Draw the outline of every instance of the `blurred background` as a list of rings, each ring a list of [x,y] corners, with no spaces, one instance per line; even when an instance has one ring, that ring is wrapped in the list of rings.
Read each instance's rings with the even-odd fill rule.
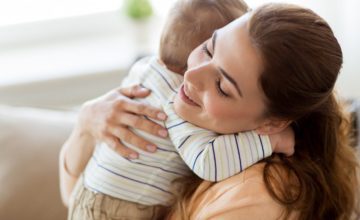
[[[70,132],[76,117],[76,110],[85,101],[98,96],[118,86],[132,63],[140,56],[157,53],[160,32],[168,11],[174,0],[15,0],[8,1],[2,0],[0,4],[0,219],[39,219],[66,219],[66,211],[60,200],[58,185],[58,151]],[[338,94],[345,99],[360,99],[360,0],[283,0],[282,2],[293,3],[308,7],[312,9],[327,20],[334,31],[342,47],[344,55],[344,64],[337,85]],[[249,6],[254,7],[267,2],[280,2],[276,0],[246,0]],[[360,104],[354,104],[354,110],[358,109]]]
[[[175,0],[149,0],[152,9],[148,17],[141,19],[132,18],[125,8],[128,1],[120,0],[31,0],[13,0],[11,1],[0,1],[0,103],[15,105],[26,105],[57,108],[71,106],[117,85],[119,81],[116,74],[124,73],[136,57],[157,52],[159,34],[169,8]],[[311,8],[327,20],[332,27],[342,46],[344,54],[344,65],[337,85],[340,95],[349,98],[360,97],[359,77],[360,64],[358,60],[360,56],[360,15],[358,11],[360,7],[360,1],[354,0],[288,0],[284,2],[299,4]],[[94,85],[89,82],[85,82],[80,85],[76,84],[78,77],[98,77],[102,80],[113,82],[110,86],[105,82]],[[267,0],[248,0],[248,4],[252,7],[271,1]],[[57,87],[59,81],[53,80],[70,80],[66,86]],[[142,4],[147,1],[139,0]]]

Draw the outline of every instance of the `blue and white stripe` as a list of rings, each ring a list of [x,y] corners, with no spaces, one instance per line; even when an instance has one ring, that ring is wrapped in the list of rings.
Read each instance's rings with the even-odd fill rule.
[[[157,153],[150,153],[124,142],[126,146],[137,151],[139,155],[139,159],[131,160],[124,158],[117,154],[104,143],[99,143],[85,171],[84,178],[85,186],[92,191],[99,192],[118,198],[146,205],[168,205],[173,197],[171,190],[171,184],[174,179],[187,175],[192,171],[205,180],[219,181],[232,176],[271,154],[271,146],[267,136],[259,136],[253,132],[249,132],[229,135],[218,135],[213,132],[197,127],[183,120],[176,115],[173,109],[173,103],[169,101],[176,93],[183,80],[181,75],[171,72],[157,62],[156,57],[148,57],[137,62],[132,68],[128,76],[123,81],[123,86],[139,84],[153,91],[146,99],[139,99],[139,101],[159,107],[163,107],[168,116],[165,126],[169,129],[170,139],[159,138],[136,129],[131,130],[136,134],[156,144],[158,148]],[[154,121],[160,124],[162,122]]]

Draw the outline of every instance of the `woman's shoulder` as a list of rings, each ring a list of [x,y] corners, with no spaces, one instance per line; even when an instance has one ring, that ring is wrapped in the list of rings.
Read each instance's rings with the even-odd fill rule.
[[[285,208],[273,199],[267,189],[263,178],[263,174],[265,163],[259,163],[238,174],[223,181],[213,184],[204,181],[199,187],[192,198],[190,206],[191,208],[190,213],[192,219],[236,219],[240,216],[244,219],[279,219]]]

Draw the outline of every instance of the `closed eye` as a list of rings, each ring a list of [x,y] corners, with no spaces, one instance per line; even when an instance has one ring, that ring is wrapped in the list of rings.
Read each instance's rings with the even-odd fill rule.
[[[206,42],[205,43],[204,42],[202,46],[202,50],[208,57],[212,58],[213,56],[208,49],[207,46]]]
[[[225,92],[224,91],[221,87],[221,81],[222,80],[218,79],[216,81],[216,87],[219,94],[220,95],[225,97],[229,97],[229,95]]]

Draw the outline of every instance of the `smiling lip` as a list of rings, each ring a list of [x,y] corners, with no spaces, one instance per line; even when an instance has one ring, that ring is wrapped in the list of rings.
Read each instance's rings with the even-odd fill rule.
[[[193,106],[199,106],[199,105],[189,98],[185,93],[184,89],[184,85],[182,85],[179,92],[180,98],[186,103]]]

